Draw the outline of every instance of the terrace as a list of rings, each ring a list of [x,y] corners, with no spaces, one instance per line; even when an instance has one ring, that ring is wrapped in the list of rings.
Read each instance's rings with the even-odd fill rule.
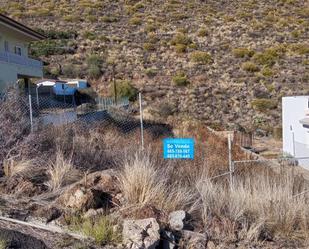
[[[43,65],[41,61],[32,59],[12,53],[8,52],[0,52],[0,62],[6,62],[8,63],[20,65],[29,67],[33,67],[38,69],[42,69]]]

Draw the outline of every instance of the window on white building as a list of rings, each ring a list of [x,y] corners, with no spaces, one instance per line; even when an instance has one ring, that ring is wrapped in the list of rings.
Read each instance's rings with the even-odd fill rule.
[[[8,41],[5,41],[4,44],[4,48],[6,52],[9,52],[9,45]]]
[[[14,50],[15,54],[22,56],[20,55],[22,55],[22,51],[21,47],[15,46],[15,52]]]

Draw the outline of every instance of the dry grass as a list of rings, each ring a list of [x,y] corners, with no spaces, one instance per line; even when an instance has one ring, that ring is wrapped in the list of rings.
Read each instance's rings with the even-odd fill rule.
[[[31,173],[35,168],[35,161],[33,160],[26,160],[28,159],[22,160],[15,160],[11,158],[12,159],[5,160],[3,164],[4,172],[7,177],[12,177],[17,175],[30,176],[31,176],[32,173]]]
[[[124,165],[119,174],[119,179],[120,187],[125,198],[128,206],[142,207],[148,205],[152,205],[161,210],[168,211],[174,211],[174,210],[187,207],[192,202],[194,194],[184,186],[177,183],[169,184],[170,176],[169,170],[163,167],[158,167],[154,161],[150,159],[151,157],[146,153],[144,154],[137,154],[131,158],[130,157],[125,161]]]
[[[48,166],[47,173],[49,177],[49,181],[46,184],[50,190],[54,191],[59,189],[63,186],[73,182],[75,182],[80,179],[80,175],[79,173],[74,167],[70,160],[65,159],[64,154],[58,151],[56,155],[56,157],[55,161]]]
[[[197,184],[197,189],[200,196],[200,206],[205,226],[211,226],[214,217],[224,220],[228,220],[236,226],[230,226],[230,234],[237,232],[240,239],[251,241],[288,237],[290,239],[308,239],[309,231],[309,209],[308,211],[309,198],[304,194],[294,199],[296,182],[290,173],[286,172],[277,178],[273,178],[266,175],[256,175],[253,177],[240,178],[236,181],[233,189],[226,188],[219,183],[213,183],[206,179],[200,179]],[[218,236],[222,238],[220,234],[213,235]]]

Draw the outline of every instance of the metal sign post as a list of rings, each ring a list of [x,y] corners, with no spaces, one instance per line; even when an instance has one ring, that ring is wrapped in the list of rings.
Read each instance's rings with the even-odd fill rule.
[[[33,118],[32,105],[32,101],[30,93],[29,95],[29,106],[30,114],[30,118],[31,132],[33,132]]]
[[[229,164],[230,180],[230,186],[232,190],[234,184],[233,177],[234,170],[232,159],[232,142],[231,135],[229,132],[228,137],[228,156]]]
[[[144,147],[144,133],[143,129],[144,131],[143,124],[143,116],[142,101],[142,95],[140,91],[139,93],[139,99],[140,115],[140,120],[141,136],[141,147],[143,151]]]

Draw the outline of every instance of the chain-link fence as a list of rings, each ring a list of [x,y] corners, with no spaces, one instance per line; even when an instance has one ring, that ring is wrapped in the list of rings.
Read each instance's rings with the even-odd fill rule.
[[[152,121],[148,116],[150,106],[149,102],[141,92],[132,97],[135,101],[131,103],[128,98],[107,98],[100,97],[92,99],[75,98],[77,96],[56,95],[49,93],[39,93],[35,91],[28,95],[22,94],[12,94],[8,93],[2,96],[0,112],[6,112],[9,107],[16,112],[7,113],[7,122],[14,124],[16,132],[12,135],[14,138],[26,133],[49,129],[49,127],[59,127],[66,130],[70,125],[91,133],[91,129],[99,129],[99,132],[104,133],[108,130],[116,130],[112,136],[113,142],[118,139],[124,149],[131,149],[136,151],[150,146],[153,153],[163,157],[162,139],[169,137],[192,137],[196,142],[194,160],[169,160],[168,164],[172,164],[176,174],[193,174],[203,168],[210,180],[225,179],[232,189],[235,180],[245,172],[258,170],[262,167],[272,169],[294,168],[301,162],[309,162],[309,157],[293,157],[284,155],[274,159],[264,159],[242,148],[243,144],[250,145],[252,141],[252,135],[240,136],[236,133],[221,137],[209,135],[214,131],[187,127],[186,131],[177,129],[177,123],[172,127],[164,122]],[[17,141],[11,138],[4,138],[5,142],[3,146],[10,149],[3,149],[3,153],[7,153],[7,158],[10,154],[9,150],[13,147],[9,145]],[[10,127],[10,125],[3,123],[3,127]],[[109,150],[114,150],[111,146]]]

